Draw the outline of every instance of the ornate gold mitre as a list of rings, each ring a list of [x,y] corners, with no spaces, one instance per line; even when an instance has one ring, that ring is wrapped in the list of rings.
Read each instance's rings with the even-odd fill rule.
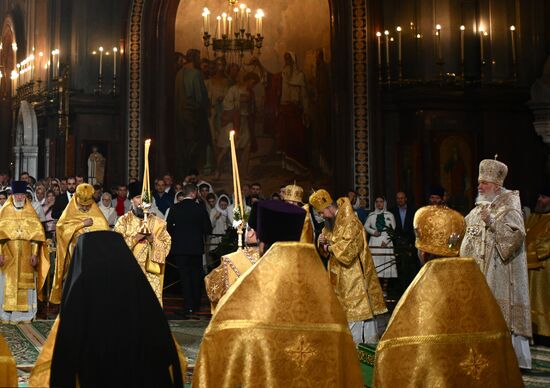
[[[459,213],[445,206],[437,205],[421,207],[415,214],[413,224],[416,236],[416,240],[415,245],[419,250],[439,256],[448,257],[458,256],[462,239],[463,239],[465,230],[465,224],[464,217]]]
[[[85,183],[81,183],[83,184],[78,185],[76,189],[75,195],[77,203],[84,206],[90,205],[95,202],[93,198],[94,191],[95,191],[92,185]]]
[[[508,167],[503,163],[495,159],[498,157],[496,155],[494,159],[486,159],[481,161],[479,167],[479,172],[478,181],[484,181],[496,184],[502,187],[508,172]]]
[[[309,198],[309,202],[314,208],[317,212],[321,212],[328,207],[334,203],[329,193],[325,189],[321,189],[314,192]]]
[[[303,188],[294,184],[293,185],[289,185],[285,187],[284,192],[284,198],[282,198],[286,201],[291,201],[301,203],[303,203]]]

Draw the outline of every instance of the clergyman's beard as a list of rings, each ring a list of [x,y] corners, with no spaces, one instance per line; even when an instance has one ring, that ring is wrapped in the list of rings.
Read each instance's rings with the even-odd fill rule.
[[[491,203],[493,202],[497,195],[493,192],[494,193],[486,193],[484,194],[478,193],[478,195],[476,199],[476,203],[482,202],[486,202]]]
[[[325,223],[325,227],[330,231],[332,231],[334,228],[335,222],[335,218],[325,218],[324,223]]]
[[[136,217],[140,218],[144,218],[144,213],[143,208],[142,208],[138,206],[132,205],[132,212]]]
[[[534,209],[534,212],[537,213],[541,214],[548,213],[550,212],[550,205],[544,205],[537,203]]]
[[[14,203],[14,207],[17,209],[21,209],[23,208],[25,204],[25,200],[19,201],[14,200],[13,203]]]

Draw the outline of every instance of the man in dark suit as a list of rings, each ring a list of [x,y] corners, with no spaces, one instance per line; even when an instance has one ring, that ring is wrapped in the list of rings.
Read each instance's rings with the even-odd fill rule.
[[[407,195],[403,192],[398,192],[396,195],[396,207],[390,210],[394,216],[396,223],[396,231],[400,232],[401,231],[405,233],[407,237],[410,241],[414,241],[415,238],[413,226],[413,222],[415,211],[412,207],[408,205]]]
[[[420,267],[420,263],[418,259],[416,249],[414,245],[415,239],[415,234],[413,225],[415,209],[407,203],[407,197],[405,193],[400,191],[396,195],[396,207],[389,211],[394,215],[396,226],[397,241],[394,244],[394,250],[396,254],[399,284],[400,292],[404,292],[419,271]]]
[[[172,238],[171,254],[180,273],[183,289],[185,315],[188,316],[198,311],[200,307],[204,275],[202,262],[205,246],[204,241],[206,236],[212,232],[212,226],[208,215],[203,206],[199,205],[196,201],[198,190],[196,185],[188,184],[183,187],[184,200],[172,206],[166,221],[168,231]]]
[[[61,193],[57,196],[54,204],[52,210],[52,219],[59,219],[75,192],[76,188],[76,181],[75,177],[68,177],[66,181],[67,183],[67,190],[65,193]]]

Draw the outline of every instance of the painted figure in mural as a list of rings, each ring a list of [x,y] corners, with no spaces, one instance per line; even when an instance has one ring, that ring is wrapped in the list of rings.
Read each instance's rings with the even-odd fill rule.
[[[98,148],[94,146],[90,155],[88,159],[88,183],[93,185],[98,183],[103,185],[104,179],[105,167],[106,161],[105,157],[100,153],[99,154]]]
[[[254,89],[256,111],[255,112],[255,129],[257,134],[264,134],[264,124],[265,120],[264,115],[264,111],[266,95],[266,88],[267,72],[258,57],[254,56],[243,67],[246,73],[254,73],[258,76],[260,80]]]
[[[311,155],[308,155],[310,164],[318,168],[323,174],[331,174],[332,161],[330,156],[332,152],[331,147],[331,143],[326,140],[331,138],[330,130],[331,126],[330,87],[330,66],[325,60],[324,50],[320,48],[308,51],[308,56],[306,59],[308,62],[306,78],[310,103],[305,116],[311,119],[310,127],[307,136],[311,145],[310,148]]]
[[[217,147],[221,149],[217,156],[218,176],[219,178],[220,167],[229,150],[229,133],[232,129],[236,131],[236,144],[242,163],[242,170],[244,174],[248,174],[248,169],[250,154],[256,152],[257,146],[255,132],[255,113],[254,94],[253,90],[256,84],[260,81],[258,76],[254,73],[247,73],[239,83],[229,88],[223,102],[222,125],[222,130],[216,142]]]
[[[298,174],[303,174],[307,172],[306,165],[306,155],[304,151],[306,138],[306,126],[305,113],[307,110],[308,100],[307,96],[305,75],[298,67],[295,54],[287,51],[284,55],[285,65],[282,71],[282,81],[276,127],[279,149],[283,155],[283,168]]]
[[[217,139],[221,136],[222,126],[223,101],[229,89],[230,85],[228,77],[226,75],[226,61],[224,57],[218,57],[215,61],[215,73],[210,78],[205,81],[205,85],[208,92],[208,96],[210,104],[209,118],[210,132],[215,151],[218,156],[220,152],[217,145]],[[216,165],[218,172],[220,166]]]
[[[208,111],[209,107],[208,94],[200,68],[200,52],[195,49],[191,49],[186,52],[183,68],[176,74],[175,97],[175,107],[176,140],[178,160],[178,171],[184,171],[194,167],[202,167],[206,170],[210,168],[207,151],[211,145],[210,132],[208,122]]]

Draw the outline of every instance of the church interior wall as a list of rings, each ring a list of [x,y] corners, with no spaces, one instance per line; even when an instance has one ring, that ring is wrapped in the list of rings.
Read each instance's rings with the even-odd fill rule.
[[[266,23],[270,30],[262,56],[267,70],[280,71],[283,52],[298,47],[298,65],[311,66],[309,47],[322,48],[332,76],[339,76],[338,87],[331,90],[331,134],[319,141],[336,155],[330,188],[343,195],[354,183],[354,102],[352,62],[352,16],[362,4],[366,4],[367,23],[364,30],[368,41],[368,108],[370,196],[380,193],[392,198],[395,191],[409,184],[415,203],[423,204],[430,187],[450,179],[440,162],[453,149],[469,145],[464,151],[471,177],[466,197],[470,200],[475,191],[475,165],[481,159],[496,154],[511,166],[508,186],[522,190],[525,202],[530,201],[545,172],[548,149],[533,129],[533,115],[528,107],[531,86],[542,74],[543,65],[550,52],[550,6],[543,0],[505,1],[473,0],[413,0],[405,2],[394,0],[327,1],[329,16],[321,28],[319,19],[312,18],[300,25],[291,20],[316,6],[312,1],[265,3],[271,20],[276,20],[279,12],[284,21]],[[69,144],[65,144],[65,128],[60,129],[55,98],[34,101],[38,122],[39,152],[42,156],[50,145],[50,163],[40,157],[39,171],[59,175],[83,172],[87,149],[94,142],[108,152],[107,165],[109,183],[114,184],[127,179],[127,58],[124,54],[119,63],[118,96],[110,95],[113,73],[112,57],[104,56],[103,93],[97,94],[99,57],[91,53],[100,46],[128,50],[128,31],[131,1],[8,0],[0,2],[1,20],[12,17],[18,44],[17,61],[23,60],[33,48],[49,53],[54,48],[60,48],[61,63],[69,65]],[[173,0],[157,0],[148,3],[143,15],[142,124],[142,137],[151,136],[157,140],[151,162],[156,175],[171,170],[175,153],[169,129],[173,127],[173,91],[167,85],[173,78],[173,51],[198,45],[203,50],[199,34],[192,34],[200,20],[193,9],[203,4]],[[390,54],[392,83],[387,84],[385,68],[381,73],[382,83],[378,79],[376,32],[388,29],[396,40],[396,25],[403,25],[402,82],[398,84],[397,45],[392,43]],[[0,136],[9,140],[0,144],[0,171],[11,163],[14,131],[12,99],[6,97],[0,105]],[[466,26],[465,39],[464,84],[460,84],[460,23]],[[516,25],[517,77],[513,77],[510,34],[508,26]],[[486,64],[480,62],[479,20],[490,30],[485,46]],[[444,64],[437,64],[437,40],[433,34],[435,23],[441,24],[441,49]],[[453,138],[459,142],[455,148],[448,145]]]

